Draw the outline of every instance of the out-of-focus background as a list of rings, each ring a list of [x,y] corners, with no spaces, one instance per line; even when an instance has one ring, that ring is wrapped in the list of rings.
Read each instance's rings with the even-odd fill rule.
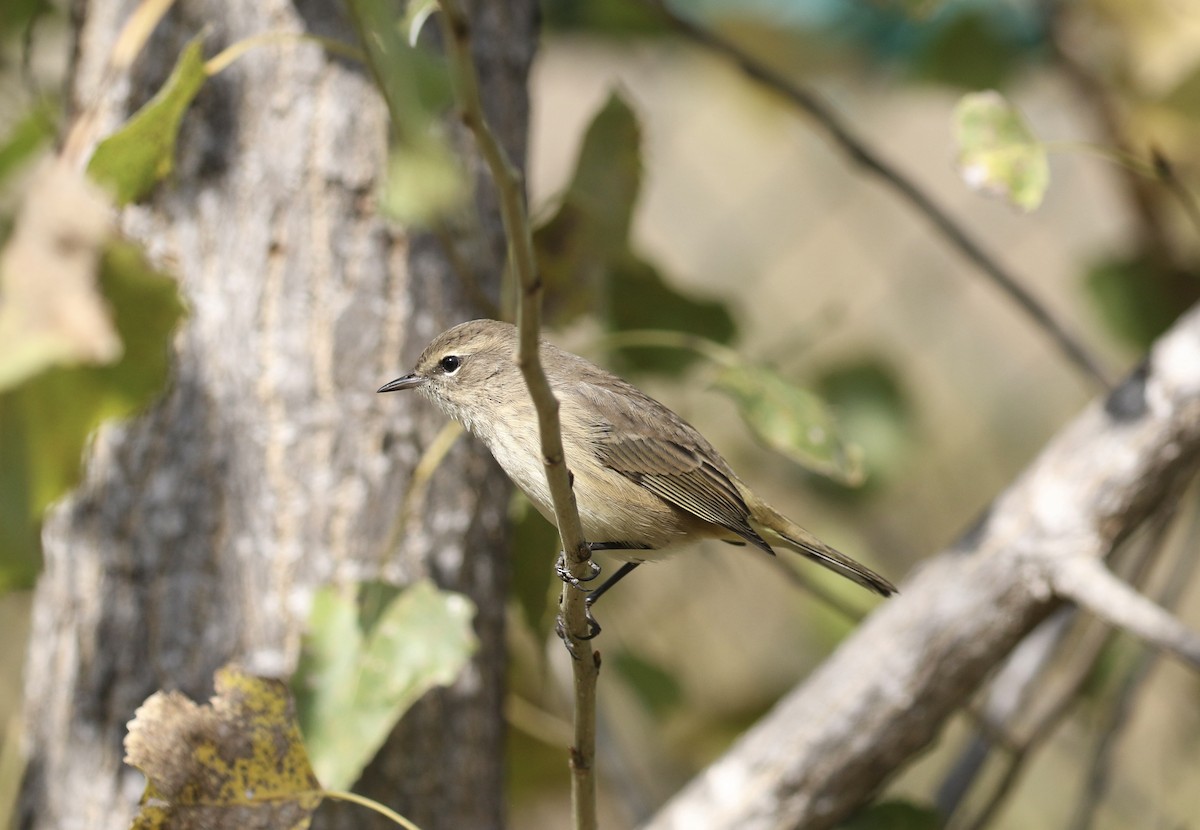
[[[632,293],[563,321],[553,339],[625,373],[704,432],[757,491],[813,532],[897,581],[960,535],[1054,433],[1100,391],[1035,323],[878,178],[851,164],[811,119],[637,2],[546,0],[543,44],[533,72],[529,188],[535,216],[552,217],[573,175],[586,130],[615,92],[632,109],[640,142],[640,192],[633,215],[631,250],[676,294],[705,308],[714,326],[695,329],[825,398],[864,457],[867,477],[859,487],[832,483],[757,442],[729,397],[715,388],[719,372],[710,360],[654,371],[606,338],[606,315],[632,297],[637,318],[654,321],[658,295]],[[1151,338],[1200,295],[1197,267],[1200,232],[1186,217],[1200,171],[1200,4],[1193,0],[1081,0],[1077,2],[864,2],[860,0],[707,0],[677,7],[828,100],[864,141],[941,205],[1117,375],[1133,367]],[[774,562],[753,551],[714,544],[641,568],[596,607],[603,626],[600,759],[604,827],[632,827],[718,754],[831,651],[853,623],[788,580],[780,568],[794,568],[863,613],[875,600],[795,559]],[[1200,813],[1200,682],[1175,662],[1148,662],[1141,646],[1117,636],[1063,719],[1030,750],[992,828],[1184,828]],[[565,654],[548,629],[554,586],[537,578],[512,607],[510,722],[511,825],[516,828],[565,827],[568,793],[563,750],[569,715]],[[955,164],[952,112],[964,92],[999,88],[1053,150],[1046,201],[1031,214],[967,188]],[[50,7],[37,24],[37,49],[25,50],[22,26],[0,18],[0,135],[12,137],[38,103],[55,106],[69,48],[64,10]],[[964,712],[922,760],[896,778],[883,796],[928,807],[958,761],[973,716]],[[0,728],[17,717],[29,600],[26,589],[0,596]],[[1196,543],[1193,493],[1145,583],[1150,593],[1162,590]],[[523,535],[547,555],[518,565],[518,575],[547,570],[550,538],[515,505]],[[984,790],[998,786],[1011,756],[1000,749],[987,762]],[[1180,616],[1200,626],[1197,590],[1189,584],[1177,599]],[[1144,174],[1154,150],[1171,164],[1170,183]],[[39,4],[8,1],[13,22]]]

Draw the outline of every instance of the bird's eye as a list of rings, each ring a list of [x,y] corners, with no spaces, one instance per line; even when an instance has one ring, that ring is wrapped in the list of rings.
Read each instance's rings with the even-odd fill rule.
[[[442,358],[439,362],[439,366],[445,374],[453,374],[461,367],[461,359],[457,356],[453,355],[449,355]]]

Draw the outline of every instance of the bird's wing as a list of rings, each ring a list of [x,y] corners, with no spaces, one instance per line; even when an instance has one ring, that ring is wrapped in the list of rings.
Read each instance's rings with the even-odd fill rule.
[[[718,464],[708,460],[701,449],[709,446],[695,430],[662,405],[638,393],[639,403],[653,406],[658,434],[650,435],[629,410],[626,396],[589,383],[583,393],[591,399],[604,398],[607,405],[595,410],[603,413],[593,425],[592,446],[601,464],[623,475],[665,501],[711,523],[725,528],[772,555],[774,551],[748,523],[749,509],[718,456]]]

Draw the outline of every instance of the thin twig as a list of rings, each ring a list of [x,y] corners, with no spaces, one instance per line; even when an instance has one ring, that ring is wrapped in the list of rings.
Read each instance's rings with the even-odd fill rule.
[[[642,0],[645,4],[658,12],[678,31],[697,43],[731,60],[747,75],[783,97],[812,118],[835,144],[845,152],[853,163],[874,174],[927,219],[944,238],[983,273],[1031,319],[1042,328],[1068,359],[1102,388],[1111,388],[1111,380],[1105,367],[1062,322],[992,256],[987,253],[959,223],[912,180],[885,161],[861,139],[824,99],[811,90],[802,87],[761,62],[730,41],[674,12],[661,0]]]
[[[1200,206],[1195,195],[1177,175],[1174,166],[1160,149],[1155,148],[1152,152],[1153,166],[1156,177],[1177,200],[1181,206],[1195,230],[1200,234]]]
[[[453,80],[464,123],[474,135],[480,151],[491,172],[500,196],[500,209],[509,246],[509,256],[520,283],[521,296],[518,308],[519,348],[517,360],[537,411],[543,460],[568,569],[578,580],[591,577],[590,552],[583,534],[563,450],[558,404],[540,363],[539,333],[543,286],[536,269],[522,177],[486,122],[470,47],[470,24],[458,0],[442,0],[442,17]],[[584,593],[564,582],[561,604],[562,634],[574,659],[574,741],[569,762],[572,773],[572,806],[575,830],[593,830],[597,827],[594,766],[595,750],[596,696],[599,657],[592,647],[585,612]]]

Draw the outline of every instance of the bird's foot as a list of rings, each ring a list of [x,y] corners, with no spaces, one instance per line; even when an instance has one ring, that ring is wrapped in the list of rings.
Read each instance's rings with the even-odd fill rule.
[[[587,563],[591,569],[590,575],[582,578],[575,577],[569,570],[564,553],[560,551],[560,554],[555,565],[555,571],[558,577],[564,582],[580,590],[585,590],[584,583],[590,582],[597,578],[601,572],[600,566],[589,560]]]
[[[589,606],[585,606],[585,620],[589,629],[586,634],[574,638],[567,636],[565,620],[561,612],[556,616],[555,633],[563,642],[568,652],[574,660],[580,659],[576,646],[576,641],[590,641],[601,633],[601,627],[596,621],[592,614]]]

